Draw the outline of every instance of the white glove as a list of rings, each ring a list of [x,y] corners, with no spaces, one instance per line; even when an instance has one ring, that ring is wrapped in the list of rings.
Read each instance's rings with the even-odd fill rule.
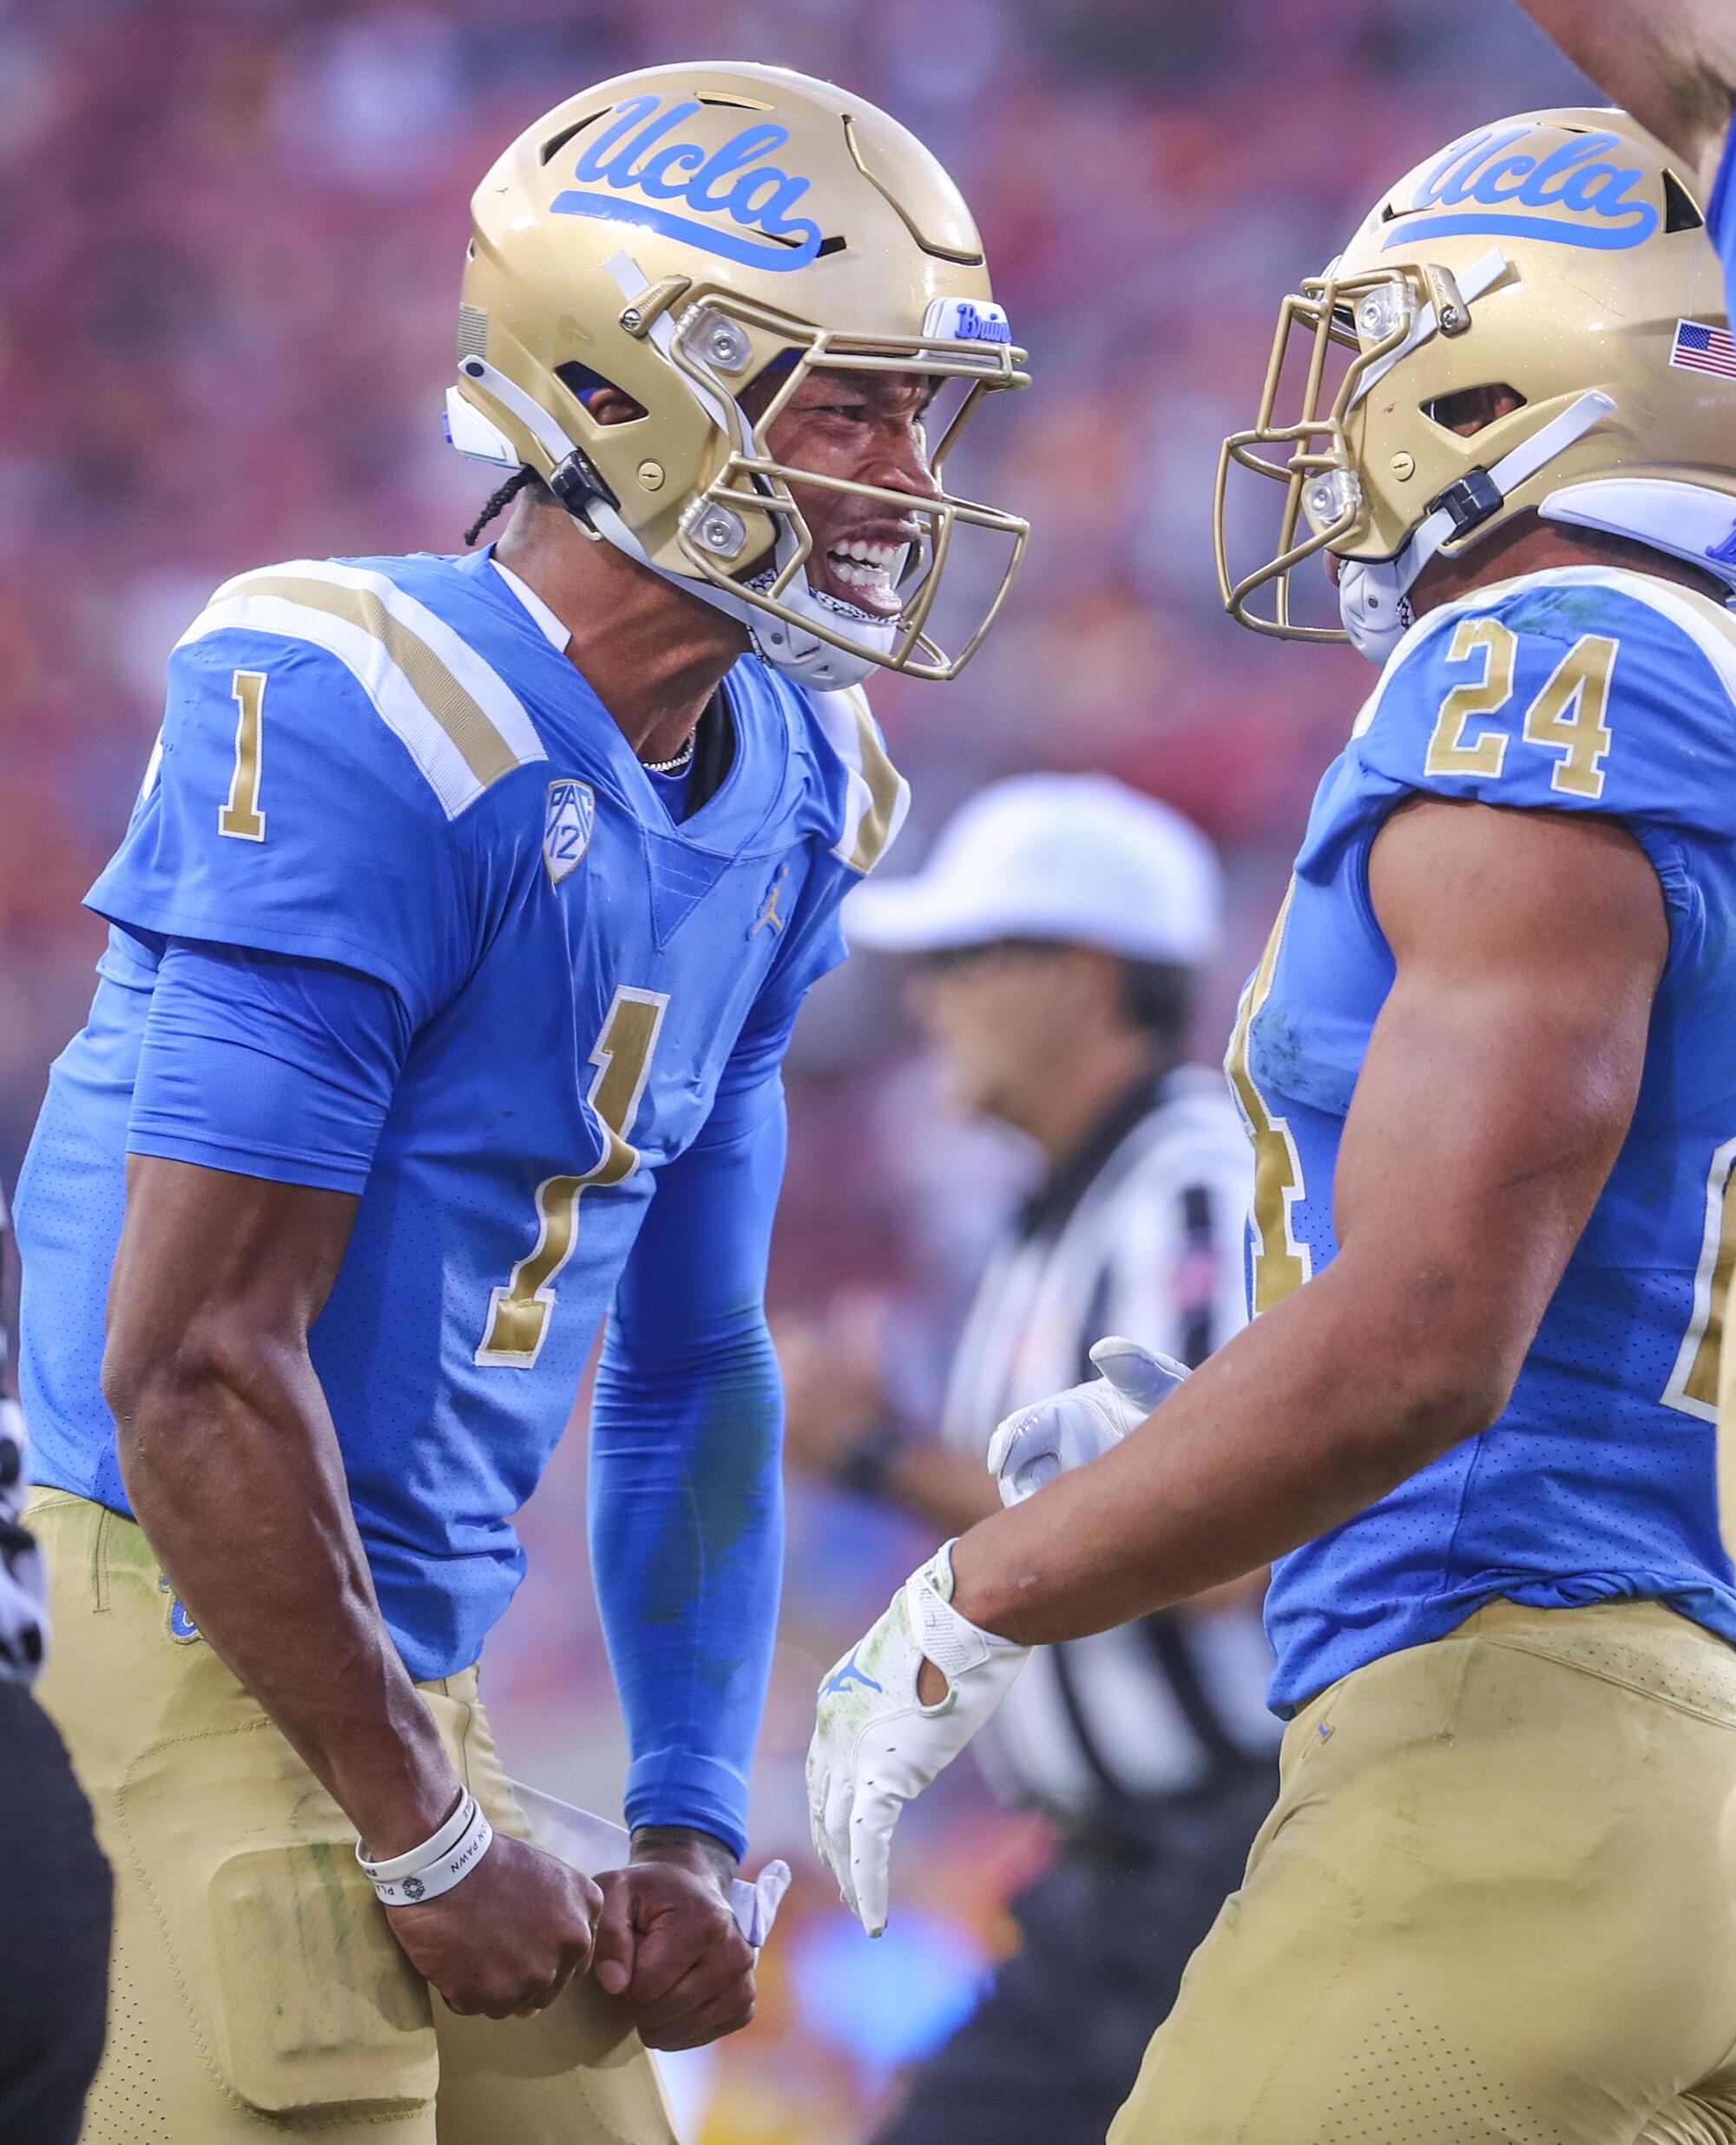
[[[1088,1352],[1101,1374],[1008,1417],[996,1429],[988,1448],[987,1468],[996,1477],[1003,1503],[1009,1507],[1029,1497],[1060,1472],[1102,1456],[1135,1428],[1189,1375],[1185,1365],[1121,1337],[1101,1339]]]
[[[842,1899],[875,1937],[887,1925],[891,1835],[901,1808],[953,1760],[992,1714],[1030,1651],[981,1629],[950,1606],[953,1582],[950,1541],[898,1590],[885,1614],[822,1681],[806,1770],[812,1831],[817,1853],[838,1882]],[[925,1657],[947,1677],[948,1693],[937,1705],[924,1707],[917,1698],[917,1677]]]

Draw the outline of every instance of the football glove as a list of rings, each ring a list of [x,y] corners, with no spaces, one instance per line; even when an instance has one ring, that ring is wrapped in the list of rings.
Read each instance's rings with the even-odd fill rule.
[[[806,1767],[815,1851],[838,1883],[841,1898],[871,1937],[881,1934],[888,1921],[891,1840],[900,1811],[956,1757],[997,1706],[1030,1651],[982,1629],[951,1607],[950,1541],[902,1586],[880,1621],[834,1667],[819,1687],[817,1723]],[[923,1660],[930,1660],[947,1679],[947,1694],[934,1706],[923,1706],[917,1693]]]
[[[1121,1337],[1101,1339],[1088,1352],[1101,1374],[1008,1417],[996,1427],[988,1448],[987,1464],[1006,1506],[1022,1502],[1060,1472],[1101,1457],[1139,1425],[1189,1375],[1185,1365]]]

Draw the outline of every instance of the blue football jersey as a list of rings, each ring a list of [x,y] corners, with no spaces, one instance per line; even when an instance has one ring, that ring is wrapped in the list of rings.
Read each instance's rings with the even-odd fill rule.
[[[1368,851],[1394,806],[1419,794],[1605,816],[1624,824],[1652,859],[1666,898],[1671,948],[1654,1010],[1641,1089],[1630,1129],[1501,1417],[1351,1521],[1279,1562],[1268,1600],[1277,1709],[1287,1713],[1346,1673],[1390,1651],[1441,1636],[1492,1597],[1560,1607],[1621,1596],[1655,1598],[1736,1641],[1736,1589],[1717,1526],[1714,1444],[1720,1313],[1736,1250],[1736,620],[1705,597],[1647,575],[1579,567],[1504,582],[1430,614],[1410,630],[1318,789],[1289,893],[1240,1010],[1227,1068],[1257,1153],[1249,1277],[1256,1313],[1322,1270],[1334,1255],[1333,1181],[1338,1142],[1369,1039],[1395,972],[1367,892]]]
[[[99,1389],[106,1288],[121,1225],[132,1085],[158,957],[172,938],[339,963],[391,987],[414,1025],[340,1271],[311,1339],[385,1616],[412,1675],[438,1677],[474,1661],[519,1580],[523,1556],[511,1523],[566,1425],[591,1345],[663,1169],[695,1139],[737,1037],[784,1014],[844,950],[836,910],[894,834],[907,799],[860,692],[812,696],[749,656],[723,682],[734,756],[716,793],[679,823],[565,649],[553,616],[536,615],[484,554],[281,564],[226,582],[175,648],[161,739],[122,845],[88,898],[113,927],[89,1023],[57,1061],[21,1183],[18,1221],[29,1270],[23,1381],[40,1479],[126,1510],[113,1425]]]

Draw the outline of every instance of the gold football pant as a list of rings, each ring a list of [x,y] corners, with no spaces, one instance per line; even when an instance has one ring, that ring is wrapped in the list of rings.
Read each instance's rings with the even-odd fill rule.
[[[1736,2138],[1736,1921],[1720,1866],[1720,1822],[1736,1778],[1736,1649],[1654,1602],[1541,1612],[1500,1601],[1442,1640],[1388,1656],[1333,1685],[1296,1718],[1285,1736],[1279,1799],[1252,1850],[1246,1878],[1189,1965],[1173,2014],[1157,2033],[1108,2145],[1730,2145]]]
[[[30,1519],[49,1560],[54,1646],[39,1694],[68,1744],[115,1872],[116,1918],[108,2049],[89,2101],[81,2145],[257,2145],[263,2137],[307,2136],[327,2145],[378,2139],[398,2145],[675,2145],[653,2067],[621,2008],[583,1977],[533,2020],[455,2017],[408,1964],[354,1859],[354,1830],[262,1710],[201,1639],[174,1635],[172,1597],[141,1530],[122,1517],[60,1491],[35,1497]],[[422,1688],[460,1775],[504,1833],[529,1836],[498,1760],[471,1670]]]

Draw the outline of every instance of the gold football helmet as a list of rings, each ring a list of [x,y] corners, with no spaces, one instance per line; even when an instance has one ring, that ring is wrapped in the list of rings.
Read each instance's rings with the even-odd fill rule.
[[[589,89],[554,109],[510,147],[477,188],[460,313],[457,385],[448,393],[448,434],[459,452],[496,465],[535,470],[592,534],[745,622],[760,655],[805,682],[827,689],[857,682],[877,665],[934,680],[952,677],[980,643],[1009,589],[1029,531],[1023,519],[946,492],[941,471],[963,424],[983,394],[1029,384],[1003,311],[993,302],[981,240],[963,200],[941,166],[911,134],[867,102],[798,73],[759,65],[700,65],[647,69]],[[804,379],[814,368],[911,372],[959,383],[957,405],[930,455],[941,494],[933,500],[782,465],[769,448],[771,427]],[[882,620],[812,586],[805,569],[813,540],[791,489],[795,484],[858,494],[922,524],[896,578],[902,610]],[[957,653],[946,654],[926,629],[957,530],[984,529],[1006,543],[1001,573]],[[603,382],[621,389],[644,414],[613,425],[592,418],[584,396]]]
[[[1220,582],[1226,606],[1243,624],[1291,638],[1344,639],[1382,661],[1411,621],[1408,591],[1432,556],[1457,555],[1523,511],[1627,536],[1736,584],[1736,372],[1720,267],[1692,188],[1660,142],[1618,111],[1564,109],[1526,115],[1479,129],[1417,168],[1377,204],[1342,256],[1284,301],[1256,424],[1224,442],[1214,519]],[[1253,571],[1233,575],[1226,526],[1237,467],[1277,481],[1284,489],[1275,550]],[[1341,631],[1292,622],[1291,576],[1323,549],[1338,559]],[[1476,398],[1500,414],[1468,435],[1454,428]],[[1256,612],[1253,599],[1269,584],[1271,607]]]

